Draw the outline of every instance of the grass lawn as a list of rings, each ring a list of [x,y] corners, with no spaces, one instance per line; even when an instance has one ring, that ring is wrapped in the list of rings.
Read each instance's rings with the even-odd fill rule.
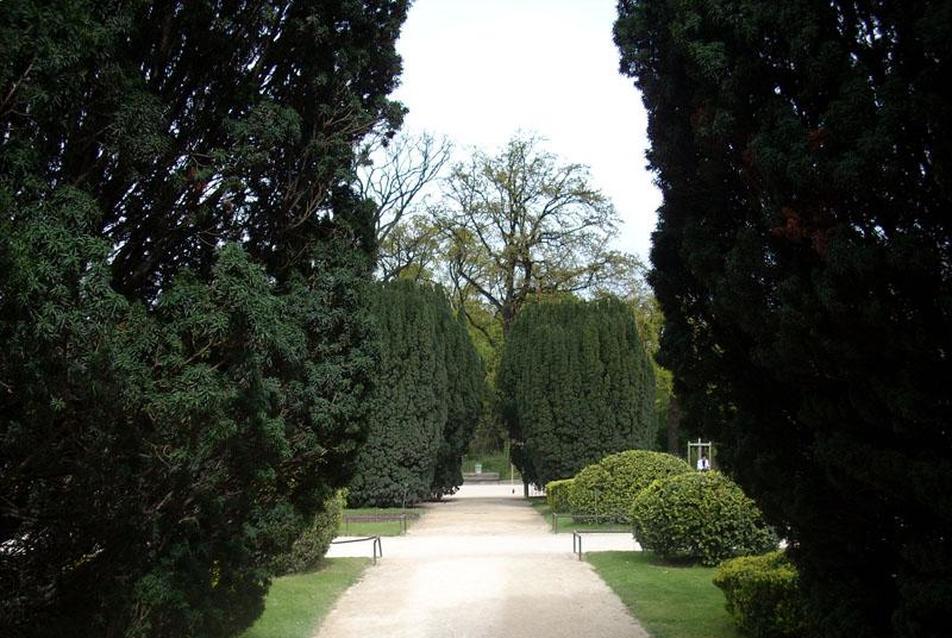
[[[338,533],[342,535],[355,536],[397,536],[402,534],[402,523],[397,521],[363,522],[359,521],[349,522],[342,521]],[[407,529],[417,520],[418,515],[422,515],[422,510],[394,508],[353,508],[344,510],[344,516],[351,515],[388,515],[393,514],[398,515],[405,512],[408,514]]]
[[[364,558],[336,558],[326,560],[323,567],[315,572],[285,576],[274,579],[266,599],[264,612],[250,629],[241,634],[241,638],[310,638],[340,595],[357,580],[370,561]]]
[[[636,552],[597,552],[584,555],[585,559],[594,566],[597,572],[622,600],[654,638],[741,638],[725,608],[725,599],[722,592],[711,582],[716,568],[670,565],[656,561],[650,553]]]
[[[547,522],[552,530],[558,533],[570,533],[575,529],[617,531],[618,530],[630,531],[630,525],[625,523],[610,523],[596,522],[583,518],[576,519],[567,515],[560,514],[558,518],[558,528],[556,531],[553,526],[553,518],[551,510],[547,504],[544,497],[532,497],[529,499],[532,506]]]
[[[476,463],[482,464],[482,470],[484,473],[489,472],[495,472],[499,474],[500,480],[507,481],[510,479],[510,462],[506,451],[499,451],[481,454],[468,454],[464,456],[462,466],[462,473],[474,473]],[[521,476],[517,470],[513,474],[516,481],[521,483]]]

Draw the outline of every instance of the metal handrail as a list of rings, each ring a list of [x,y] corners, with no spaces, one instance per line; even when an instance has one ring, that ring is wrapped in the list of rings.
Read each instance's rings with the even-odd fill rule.
[[[590,523],[615,522],[616,516],[601,514],[591,514],[585,515],[581,514],[553,513],[551,515],[553,532],[558,534],[559,526],[559,519],[572,519],[573,521]],[[617,523],[619,525],[630,525],[631,521],[627,519]]]
[[[343,521],[345,533],[349,530],[350,522],[384,522],[399,521],[401,524],[401,535],[406,534],[409,520],[418,520],[422,515],[417,512],[406,512],[398,514],[343,514]]]
[[[632,534],[631,530],[590,530],[581,529],[577,530],[573,530],[573,553],[577,554],[578,560],[582,561],[582,534],[619,534],[617,533]]]
[[[346,544],[360,542],[373,541],[373,565],[377,565],[378,553],[379,549],[379,557],[383,558],[382,545],[382,541],[380,536],[370,536],[351,539],[332,540],[330,544]]]

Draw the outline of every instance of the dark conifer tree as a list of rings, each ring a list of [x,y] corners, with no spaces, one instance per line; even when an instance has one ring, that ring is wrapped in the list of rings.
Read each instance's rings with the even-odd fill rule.
[[[392,506],[412,503],[453,492],[462,483],[461,460],[479,419],[484,375],[480,361],[463,323],[453,316],[447,298],[441,289],[407,280],[397,280],[375,286],[372,309],[378,327],[380,361],[373,378],[374,390],[369,402],[367,442],[359,453],[356,473],[350,487],[350,502],[356,505]]]
[[[510,330],[500,367],[499,380],[503,417],[513,442],[513,459],[527,483],[543,485],[549,481],[573,476],[578,470],[610,453],[633,448],[649,448],[655,440],[656,420],[653,413],[654,381],[652,369],[642,347],[633,316],[624,304],[612,298],[589,302],[566,299],[558,301],[537,301],[525,306]]]
[[[462,483],[462,458],[474,436],[476,428],[482,414],[486,383],[483,363],[471,340],[465,318],[461,315],[454,317],[450,312],[441,313],[441,327],[446,340],[447,398],[447,419],[436,463],[431,493],[436,497],[454,493]]]
[[[231,636],[259,614],[273,556],[287,550],[334,488],[345,485],[361,438],[360,415],[370,366],[369,321],[360,290],[372,270],[371,213],[350,188],[356,145],[371,129],[398,125],[402,108],[387,99],[401,66],[394,46],[408,3],[394,0],[283,2],[24,1],[0,3],[0,547],[0,635]]]
[[[661,362],[675,372],[676,392],[690,426],[721,442],[719,459],[787,537],[810,601],[810,617],[820,635],[860,637],[948,635],[952,582],[952,404],[949,400],[952,342],[952,224],[950,191],[952,118],[947,79],[952,76],[952,15],[947,1],[859,2],[622,1],[615,32],[624,72],[636,78],[649,113],[650,159],[664,196],[653,244],[651,282],[666,316]]]

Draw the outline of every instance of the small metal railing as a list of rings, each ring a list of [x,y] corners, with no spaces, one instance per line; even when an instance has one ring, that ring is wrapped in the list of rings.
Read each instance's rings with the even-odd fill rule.
[[[631,530],[603,530],[599,529],[591,530],[580,529],[578,530],[573,530],[573,552],[578,556],[578,560],[582,560],[583,549],[582,548],[582,534],[617,534],[621,533],[626,534],[632,534]]]
[[[381,559],[383,557],[381,536],[369,536],[367,537],[363,537],[351,539],[343,539],[331,541],[331,544],[347,544],[361,542],[372,541],[373,545],[373,565],[377,564],[378,555]]]
[[[346,535],[349,530],[349,524],[352,522],[392,522],[399,521],[401,524],[401,535],[406,534],[408,527],[408,519],[411,518],[415,519],[419,518],[419,514],[414,514],[403,513],[399,514],[343,514],[344,533]]]
[[[619,526],[626,526],[630,531],[631,521],[626,519],[619,522],[617,516],[602,515],[598,514],[594,515],[575,515],[563,513],[553,513],[551,516],[551,525],[553,533],[558,533],[560,528],[559,519],[566,519],[570,520],[574,523],[601,524],[616,524]],[[593,531],[602,531],[600,530],[590,530]],[[622,532],[627,530],[618,530]]]

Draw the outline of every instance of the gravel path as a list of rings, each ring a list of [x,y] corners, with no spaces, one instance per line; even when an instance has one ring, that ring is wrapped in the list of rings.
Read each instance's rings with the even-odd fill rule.
[[[586,636],[602,638],[647,638],[647,634],[587,562],[580,562],[571,551],[572,536],[551,534],[542,518],[521,498],[521,485],[514,496],[508,485],[468,485],[446,502],[428,505],[424,519],[414,525],[406,536],[383,539],[384,558],[374,567],[368,568],[360,582],[346,592],[323,623],[315,638],[391,637],[460,638],[556,638]],[[633,540],[625,534],[587,536],[584,549],[633,549]],[[369,544],[334,545],[328,556],[369,555]]]

